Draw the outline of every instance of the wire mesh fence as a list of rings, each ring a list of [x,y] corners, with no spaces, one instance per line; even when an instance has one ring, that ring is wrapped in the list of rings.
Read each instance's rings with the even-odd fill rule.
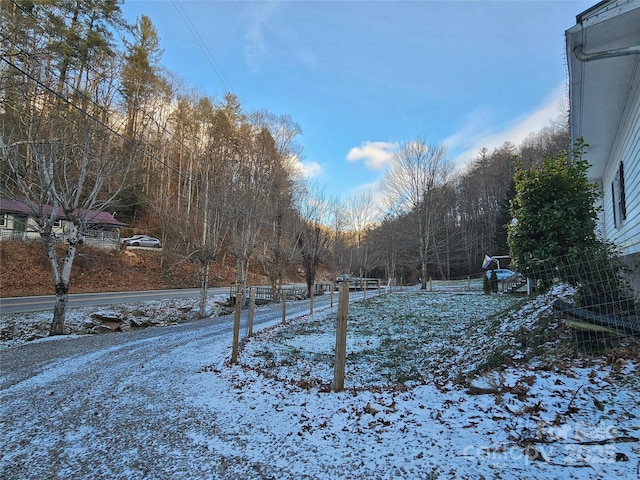
[[[489,273],[451,280],[429,280],[426,285],[426,292],[445,293],[486,293],[530,295],[545,294],[555,285],[566,285],[560,291],[572,293],[558,297],[553,295],[552,323],[562,326],[564,340],[573,339],[566,347],[588,352],[601,352],[609,348],[629,347],[640,358],[640,290],[637,280],[640,276],[640,262],[626,262],[608,245],[593,250],[576,252],[559,257],[531,261],[525,266],[518,269],[515,275],[498,281],[493,285],[487,286]],[[421,285],[403,286],[393,285],[393,292],[405,289],[419,289]],[[636,278],[636,285],[632,284],[631,278]]]
[[[619,255],[609,248],[601,248],[592,250],[576,252],[560,257],[530,262],[523,273],[529,280],[532,287],[538,292],[545,292],[551,285],[560,283],[572,286],[574,293],[570,298],[556,299],[553,305],[555,316],[569,328],[578,348],[587,351],[601,351],[608,348],[634,345],[636,349],[640,339],[640,305],[637,291],[633,287],[630,279],[637,275],[639,266],[625,264]]]

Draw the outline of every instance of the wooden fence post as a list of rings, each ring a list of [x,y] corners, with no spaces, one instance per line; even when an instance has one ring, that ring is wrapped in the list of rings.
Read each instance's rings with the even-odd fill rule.
[[[336,332],[336,347],[335,352],[334,375],[332,389],[335,393],[344,390],[344,381],[346,358],[346,339],[349,295],[349,286],[345,281],[341,288],[339,297],[338,314]]]
[[[250,306],[248,326],[247,336],[249,337],[253,336],[253,328],[255,309],[255,305],[256,289],[252,288],[250,291]]]
[[[232,352],[231,363],[233,364],[237,363],[238,352],[239,336],[240,322],[241,314],[242,292],[236,286],[235,306],[235,310],[233,332],[233,337]]]

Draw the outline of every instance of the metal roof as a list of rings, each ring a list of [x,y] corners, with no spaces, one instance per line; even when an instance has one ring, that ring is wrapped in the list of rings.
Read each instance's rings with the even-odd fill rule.
[[[20,213],[29,215],[33,215],[37,212],[42,211],[45,215],[50,215],[53,209],[52,205],[41,205],[31,204],[20,200],[0,197],[0,212]],[[90,210],[82,211],[88,223],[96,225],[123,226],[129,226],[117,220],[111,213],[104,211]],[[58,215],[56,219],[64,219],[65,215]],[[77,209],[74,214],[78,213]]]

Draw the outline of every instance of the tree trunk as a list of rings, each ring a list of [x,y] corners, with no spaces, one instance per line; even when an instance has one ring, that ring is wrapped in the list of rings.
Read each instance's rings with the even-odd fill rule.
[[[55,293],[56,297],[53,315],[53,320],[50,329],[50,335],[64,335],[64,324],[66,316],[66,310],[68,302],[68,285],[63,282],[58,282],[55,287]]]
[[[236,269],[237,267],[236,276],[236,285],[239,290],[244,291],[245,286],[246,282],[246,277],[247,263],[244,257],[240,256],[236,259]]]
[[[200,289],[199,312],[199,318],[206,318],[207,316],[206,308],[207,302],[207,295],[209,279],[209,261],[205,259],[200,261]]]
[[[421,289],[424,290],[426,289],[426,285],[428,272],[427,265],[427,255],[426,242],[423,236],[421,234],[420,243],[420,252],[421,274]]]
[[[316,267],[313,259],[308,259],[302,260],[305,265],[305,280],[307,288],[307,295],[310,296],[312,288],[315,282],[316,272]]]
[[[64,325],[66,317],[66,311],[68,303],[69,285],[70,278],[73,262],[76,256],[78,239],[78,226],[72,223],[70,227],[68,240],[69,244],[67,251],[62,261],[63,266],[60,270],[58,263],[57,253],[55,249],[55,238],[51,235],[43,235],[48,257],[52,268],[52,273],[55,286],[55,291],[56,299],[54,307],[53,318],[50,330],[50,335],[60,335],[64,334]]]

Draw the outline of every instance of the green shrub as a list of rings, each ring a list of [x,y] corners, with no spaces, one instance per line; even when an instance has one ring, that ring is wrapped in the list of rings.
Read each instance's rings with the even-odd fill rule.
[[[596,202],[600,196],[599,188],[588,180],[589,164],[583,157],[587,145],[580,137],[571,152],[561,151],[526,170],[519,164],[515,175],[516,195],[512,203],[511,212],[514,220],[508,227],[508,241],[512,258],[522,273],[534,280],[540,289],[545,290],[555,282],[562,281],[578,287],[582,304],[602,313],[609,313],[634,310],[633,301],[615,246],[598,239],[595,231],[599,209]]]
[[[511,213],[514,219],[508,229],[508,241],[512,258],[524,274],[536,273],[543,287],[547,287],[553,282],[553,272],[540,271],[536,267],[539,262],[594,248],[599,243],[595,233],[596,222],[599,210],[595,203],[600,194],[596,185],[588,181],[587,175],[589,164],[582,156],[587,145],[579,138],[572,153],[562,151],[527,169],[518,164],[515,176],[516,188],[516,195],[512,203]]]

